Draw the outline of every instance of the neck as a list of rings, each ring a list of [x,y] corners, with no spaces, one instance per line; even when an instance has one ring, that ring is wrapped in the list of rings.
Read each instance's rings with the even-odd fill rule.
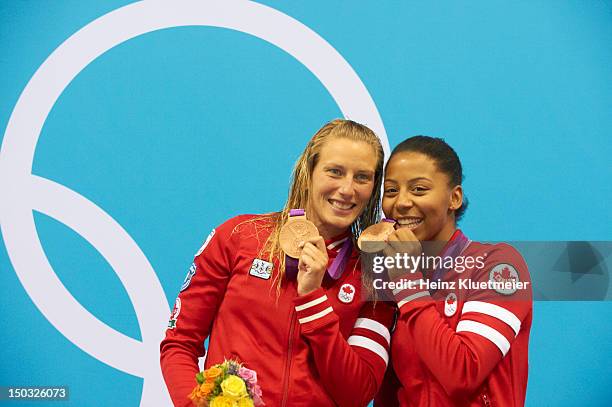
[[[341,235],[345,234],[348,230],[349,229],[341,229],[331,228],[331,229],[322,225],[317,222],[317,223],[313,222],[319,231],[320,236],[326,241],[329,241]]]
[[[435,236],[431,240],[426,242],[422,242],[423,246],[423,250],[426,255],[434,256],[439,255],[446,246],[451,239],[456,230],[456,225],[453,223],[446,226]]]
[[[448,242],[452,237],[457,228],[455,222],[449,222],[439,231],[437,235],[432,238],[432,240],[437,241]]]

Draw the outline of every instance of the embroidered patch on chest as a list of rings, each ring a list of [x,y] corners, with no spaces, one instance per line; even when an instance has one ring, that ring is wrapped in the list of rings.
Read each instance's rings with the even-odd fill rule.
[[[352,302],[354,298],[355,292],[355,287],[351,284],[346,283],[341,286],[338,292],[338,299],[342,302],[347,304]]]
[[[445,316],[450,317],[454,315],[456,313],[457,309],[457,297],[455,293],[449,293],[446,297],[444,307],[444,312]]]
[[[259,259],[254,259],[249,272],[250,275],[263,279],[270,279],[272,272],[272,263]]]

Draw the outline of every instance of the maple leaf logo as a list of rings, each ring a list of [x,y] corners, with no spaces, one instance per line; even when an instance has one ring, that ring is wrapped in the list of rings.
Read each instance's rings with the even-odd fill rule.
[[[342,287],[342,290],[347,294],[351,294],[353,292],[353,288],[349,286],[346,286]]]
[[[451,296],[451,297],[448,298],[446,302],[448,302],[446,303],[450,305],[454,304],[456,299],[455,298]]]

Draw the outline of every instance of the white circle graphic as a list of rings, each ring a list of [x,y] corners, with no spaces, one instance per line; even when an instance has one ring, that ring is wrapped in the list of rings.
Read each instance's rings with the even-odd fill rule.
[[[240,31],[262,39],[286,51],[311,71],[327,89],[345,116],[368,125],[378,134],[388,156],[389,147],[385,130],[375,105],[364,85],[349,64],[333,47],[313,31],[298,21],[270,7],[247,1],[185,1],[169,2],[153,0],[134,3],[111,12],[91,22],[66,40],[41,65],[23,90],[9,119],[0,151],[0,225],[10,260],[22,285],[36,306],[55,328],[79,348],[108,365],[144,379],[141,406],[171,405],[159,367],[159,347],[170,311],[164,292],[155,272],[139,246],[121,226],[101,208],[86,198],[62,185],[31,173],[35,148],[43,125],[50,111],[66,87],[87,65],[110,49],[130,39],[156,30],[184,26],[212,26]],[[66,225],[85,239],[106,259],[123,284],[134,307],[142,338],[138,341],[119,332],[100,321],[81,305],[62,284],[50,265],[41,245],[34,222],[33,210],[43,213]]]

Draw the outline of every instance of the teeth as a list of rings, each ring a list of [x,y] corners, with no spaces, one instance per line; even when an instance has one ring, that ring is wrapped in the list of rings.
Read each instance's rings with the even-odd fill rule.
[[[353,206],[353,204],[349,203],[342,203],[334,200],[330,200],[331,205],[338,209],[345,210],[351,209]]]
[[[405,226],[411,229],[415,228],[423,222],[423,218],[412,218],[408,219],[402,219],[398,220],[399,225],[401,226]]]

